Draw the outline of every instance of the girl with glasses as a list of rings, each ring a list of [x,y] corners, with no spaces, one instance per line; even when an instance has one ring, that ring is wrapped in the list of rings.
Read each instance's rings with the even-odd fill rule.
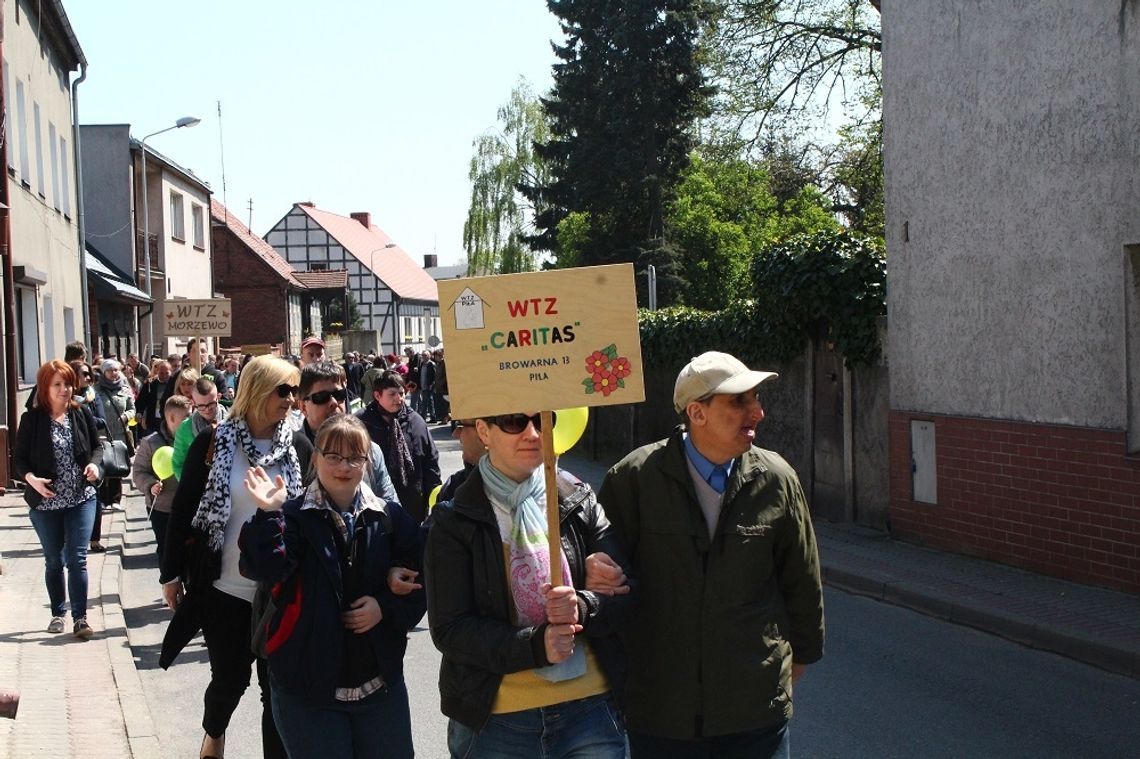
[[[360,420],[340,413],[325,420],[316,434],[313,468],[316,477],[301,496],[288,498],[280,475],[272,479],[258,467],[247,474],[245,485],[260,509],[241,530],[242,561],[247,575],[276,587],[275,607],[266,629],[273,712],[290,758],[326,757],[413,757],[408,695],[403,678],[403,659],[409,630],[421,620],[427,606],[421,585],[414,582],[420,562],[419,528],[397,503],[378,498],[363,480],[369,469],[370,438]]]
[[[257,511],[257,503],[243,485],[247,472],[259,466],[270,478],[280,476],[286,493],[291,497],[302,495],[302,472],[308,468],[307,444],[302,433],[285,423],[296,397],[300,371],[284,360],[271,356],[259,356],[247,365],[229,417],[214,429],[201,432],[189,448],[171,510],[160,574],[165,602],[176,612],[165,637],[159,665],[166,667],[200,627],[209,653],[212,677],[204,697],[202,757],[223,757],[225,732],[233,712],[250,681],[254,656],[251,649],[252,603],[258,584],[240,573],[238,538],[242,524]],[[264,660],[256,660],[263,707],[262,720],[263,753],[267,757],[285,756],[270,711],[268,676]]]
[[[442,711],[449,717],[448,742],[451,757],[625,757],[625,731],[613,697],[621,693],[622,652],[615,632],[629,612],[630,584],[621,567],[626,566],[603,511],[589,486],[560,471],[558,493],[561,534],[561,563],[551,572],[539,414],[510,414],[475,420],[475,430],[487,451],[448,503],[435,506],[425,554],[425,572],[432,639],[443,655],[439,681]]]

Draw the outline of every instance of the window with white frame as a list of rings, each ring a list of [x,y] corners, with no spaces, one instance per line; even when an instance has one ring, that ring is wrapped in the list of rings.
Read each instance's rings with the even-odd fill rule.
[[[198,204],[192,204],[193,245],[199,249],[205,250],[204,219],[204,207]]]
[[[48,121],[48,136],[50,156],[51,180],[52,197],[51,198],[53,207],[57,210],[61,210],[61,198],[59,172],[59,158],[57,148],[57,136],[56,129],[53,123]]]
[[[29,152],[27,142],[27,127],[25,90],[23,81],[17,78],[16,87],[17,113],[15,126],[18,131],[19,155],[20,161],[19,172],[20,178],[24,185],[30,187],[30,171]]]
[[[70,218],[72,211],[71,207],[69,167],[70,167],[69,156],[67,150],[67,141],[63,136],[59,136],[60,173],[62,188],[62,208],[64,215]]]
[[[170,196],[170,213],[171,235],[174,239],[185,242],[186,237],[185,233],[184,214],[184,201],[183,196],[179,193],[171,191]]]
[[[30,384],[35,381],[37,371],[40,365],[39,326],[36,292],[35,288],[15,287],[19,354],[18,361],[21,382]]]
[[[8,146],[7,155],[8,168],[14,171],[16,167],[16,151],[13,146],[17,143],[14,124],[13,107],[10,98],[4,98],[5,137]],[[9,69],[6,59],[2,65],[4,92],[11,93],[12,89],[9,78]]]
[[[36,167],[37,191],[41,197],[46,198],[46,185],[44,163],[40,109],[38,104],[33,100],[33,123]]]

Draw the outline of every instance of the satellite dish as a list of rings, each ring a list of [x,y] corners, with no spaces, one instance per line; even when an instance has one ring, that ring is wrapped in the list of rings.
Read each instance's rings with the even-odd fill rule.
[[[437,347],[442,343],[439,337],[435,335],[432,335],[427,338],[427,343],[430,347],[435,348]]]

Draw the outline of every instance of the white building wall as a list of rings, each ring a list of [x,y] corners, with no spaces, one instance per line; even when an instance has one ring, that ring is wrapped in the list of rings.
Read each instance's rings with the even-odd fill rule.
[[[937,2],[882,0],[885,150],[892,409],[1124,429],[1131,383],[1126,368],[1126,297],[1140,286],[1126,274],[1125,248],[1140,243],[1140,3],[1116,0],[941,0]]]
[[[212,273],[209,225],[209,195],[200,188],[185,181],[178,174],[164,170],[158,183],[161,188],[161,196],[156,200],[160,205],[161,227],[158,231],[159,259],[166,276],[165,288],[156,281],[154,291],[156,302],[155,332],[157,341],[166,347],[166,353],[180,350],[190,336],[162,334],[163,319],[159,316],[166,299],[207,299],[213,297]],[[205,215],[205,233],[201,248],[194,245],[192,210],[194,204],[203,206]],[[176,234],[175,220],[172,214],[171,202],[172,192],[182,196],[182,233],[181,240]],[[153,219],[156,211],[154,206],[156,199],[148,181],[150,211]],[[155,162],[148,157],[148,166]]]
[[[81,337],[83,315],[78,234],[76,223],[77,205],[69,75],[54,50],[37,38],[36,20],[20,9],[17,23],[17,2],[4,2],[3,76],[6,93],[6,136],[8,141],[9,197],[13,265],[31,267],[46,274],[47,284],[26,287],[18,283],[23,309],[22,336],[17,338],[21,386],[35,382],[34,371],[43,360],[62,356],[65,335],[71,330]],[[18,107],[16,90],[23,92],[24,109]],[[65,313],[72,315],[70,325],[65,318]],[[21,161],[21,149],[28,157]],[[43,166],[42,182],[38,168]]]

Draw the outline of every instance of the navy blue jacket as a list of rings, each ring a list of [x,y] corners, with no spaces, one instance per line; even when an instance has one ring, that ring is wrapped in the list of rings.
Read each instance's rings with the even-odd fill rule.
[[[243,526],[239,540],[242,574],[261,583],[275,584],[277,611],[269,624],[268,663],[275,680],[286,689],[320,700],[333,700],[336,688],[350,684],[339,681],[346,652],[345,629],[339,616],[355,598],[346,598],[332,523],[321,509],[302,509],[303,497],[288,501],[280,512],[259,511]],[[386,683],[401,682],[408,631],[422,619],[427,607],[423,589],[404,596],[393,595],[386,584],[389,568],[398,565],[420,570],[422,550],[418,527],[397,502],[386,502],[384,510],[362,509],[354,529],[355,554],[363,567],[360,594],[375,596],[382,610],[382,621],[366,633]]]

